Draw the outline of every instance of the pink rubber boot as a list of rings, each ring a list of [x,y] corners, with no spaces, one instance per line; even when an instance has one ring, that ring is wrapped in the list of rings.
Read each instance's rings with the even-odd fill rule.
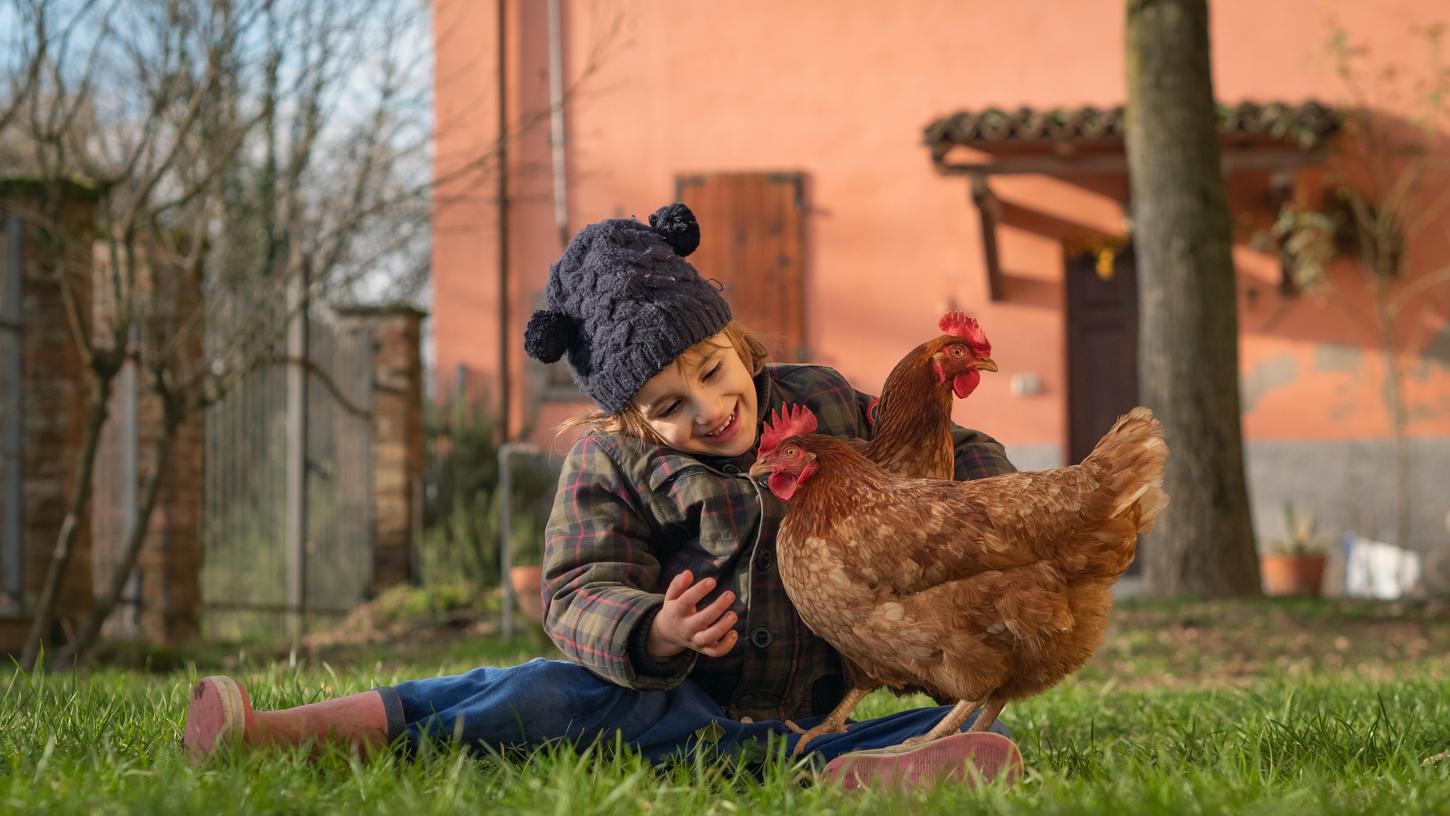
[[[844,754],[831,761],[823,771],[823,778],[841,785],[848,790],[864,787],[881,788],[908,788],[929,787],[949,781],[974,786],[979,781],[1012,783],[1023,773],[1023,763],[1020,751],[1010,739],[994,732],[968,732],[951,735],[921,745],[904,748],[897,747]]]
[[[318,744],[342,742],[366,754],[387,744],[388,737],[387,715],[381,694],[371,691],[274,712],[255,712],[245,691],[232,677],[212,676],[201,679],[193,689],[183,739],[183,743],[193,763],[204,760],[226,745],[246,744],[250,746]]]

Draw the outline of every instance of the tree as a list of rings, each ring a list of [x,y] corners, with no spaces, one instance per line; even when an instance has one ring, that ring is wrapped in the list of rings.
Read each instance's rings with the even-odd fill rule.
[[[495,141],[433,173],[428,105],[433,79],[425,46],[429,4],[418,0],[0,0],[0,10],[26,22],[11,66],[0,141],[18,154],[0,174],[25,173],[45,192],[31,219],[40,228],[44,267],[69,292],[62,259],[99,248],[99,277],[109,308],[97,326],[71,309],[71,334],[90,377],[85,438],[68,505],[20,663],[32,669],[53,622],[61,581],[90,504],[92,474],[113,385],[127,358],[134,360],[162,410],[162,428],[144,465],[139,507],[112,579],[58,662],[84,657],[119,598],[141,550],[177,429],[261,366],[298,365],[336,394],[326,371],[282,353],[279,341],[309,303],[348,296],[363,287],[405,297],[423,284],[431,204],[441,184],[476,189],[494,175],[503,144],[547,120],[549,109],[526,112]],[[94,235],[73,235],[59,228],[66,191],[74,178],[90,179],[101,192]],[[176,307],[152,281],[162,268],[197,277],[203,297],[192,313],[155,320]],[[563,95],[567,105],[597,69],[605,49],[596,48]],[[204,328],[207,336],[200,365],[180,353]]]
[[[11,32],[0,44],[4,56],[0,58],[0,70],[5,80],[0,99],[0,134],[4,132],[21,111],[39,82],[41,68],[45,61],[43,53],[37,53],[48,45],[45,38],[30,36],[38,25],[44,26],[44,18],[36,15],[34,4],[14,2],[0,7],[0,21],[7,20],[12,23]],[[0,162],[6,158],[3,146],[0,146]]]
[[[1171,450],[1164,479],[1170,501],[1144,551],[1144,590],[1153,595],[1193,594],[1212,597],[1258,594],[1260,586],[1245,474],[1240,409],[1235,274],[1231,256],[1231,228],[1222,176],[1211,75],[1207,0],[1128,0],[1126,19],[1127,128],[1133,231],[1140,290],[1140,373],[1142,397],[1162,421]]]
[[[1450,170],[1437,143],[1450,119],[1450,69],[1442,55],[1443,25],[1410,30],[1411,39],[1423,39],[1426,59],[1415,71],[1404,72],[1393,63],[1371,72],[1368,52],[1351,44],[1351,34],[1336,24],[1328,48],[1347,93],[1341,138],[1325,172],[1326,202],[1287,201],[1272,230],[1290,260],[1297,289],[1337,309],[1345,323],[1376,348],[1381,370],[1381,397],[1393,440],[1393,543],[1404,548],[1413,545],[1409,427],[1412,406],[1406,388],[1408,359],[1424,344],[1432,312],[1443,309],[1434,296],[1450,287],[1450,266],[1408,263],[1413,250],[1437,238],[1435,226],[1450,209]],[[1406,121],[1377,109],[1390,101],[1403,102],[1410,115]]]

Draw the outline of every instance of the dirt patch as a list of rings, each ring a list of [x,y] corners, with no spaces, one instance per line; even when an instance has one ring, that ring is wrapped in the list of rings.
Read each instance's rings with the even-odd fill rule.
[[[1411,604],[1377,604],[1360,602],[1254,600],[1209,602],[1168,602],[1128,601],[1115,610],[1112,627],[1094,659],[1083,671],[1084,679],[1110,680],[1121,687],[1242,686],[1266,677],[1297,679],[1321,673],[1351,675],[1370,680],[1388,680],[1412,667],[1433,672],[1450,672],[1450,605],[1443,602]]]

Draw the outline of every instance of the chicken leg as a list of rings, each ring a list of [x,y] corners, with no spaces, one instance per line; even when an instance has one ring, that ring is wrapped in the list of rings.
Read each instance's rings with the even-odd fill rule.
[[[909,738],[901,743],[900,747],[919,745],[957,732],[966,720],[981,704],[967,701],[959,701],[927,734]]]
[[[851,688],[844,698],[826,717],[821,723],[807,730],[802,729],[789,719],[784,722],[793,731],[801,736],[796,745],[793,754],[799,756],[809,741],[820,735],[846,732],[847,728],[845,723],[850,714],[863,698],[871,692],[873,688],[860,686]]]
[[[1006,700],[995,700],[989,702],[986,706],[980,717],[975,721],[969,731],[974,732],[984,732],[990,729],[1005,706]]]

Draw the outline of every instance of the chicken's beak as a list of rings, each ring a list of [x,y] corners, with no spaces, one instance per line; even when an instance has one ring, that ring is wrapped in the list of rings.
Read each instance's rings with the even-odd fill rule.
[[[974,366],[979,371],[997,372],[999,370],[997,364],[990,358],[981,358],[975,361]]]
[[[763,460],[759,460],[748,469],[748,475],[753,479],[757,479],[762,476],[770,474],[772,470],[772,466],[767,462]]]

